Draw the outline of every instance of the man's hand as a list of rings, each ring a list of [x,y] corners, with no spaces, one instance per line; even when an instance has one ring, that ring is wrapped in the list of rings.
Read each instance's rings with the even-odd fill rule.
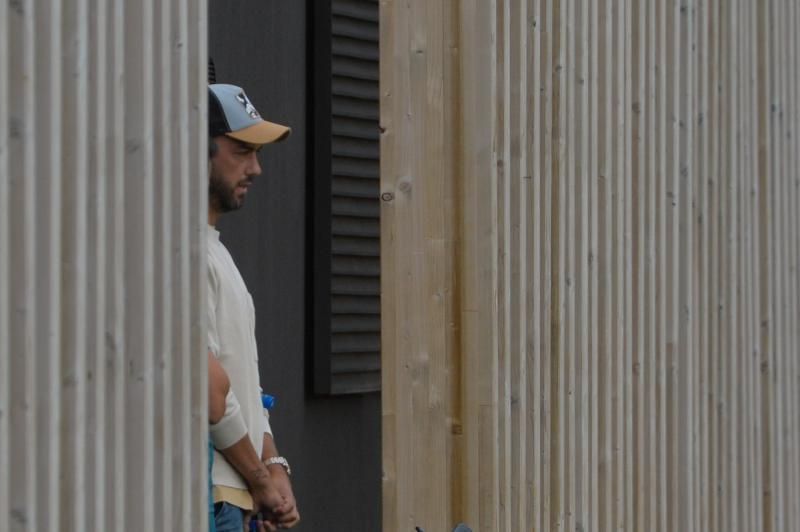
[[[256,473],[253,480],[250,483],[250,489],[256,508],[267,512],[272,515],[281,515],[291,511],[294,506],[293,501],[290,506],[282,495],[274,478],[268,475],[266,468],[263,468],[262,472]]]
[[[285,504],[282,511],[274,512],[274,517],[273,521],[279,528],[286,529],[291,528],[298,524],[300,520],[300,516],[297,507],[290,480],[286,470],[280,465],[276,464],[269,466],[270,477],[272,484],[281,496]]]

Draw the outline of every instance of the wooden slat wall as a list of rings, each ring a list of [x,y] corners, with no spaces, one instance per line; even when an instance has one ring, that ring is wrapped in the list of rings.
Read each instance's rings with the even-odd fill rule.
[[[460,520],[481,531],[559,530],[778,531],[800,529],[800,442],[798,370],[800,160],[800,75],[798,69],[800,10],[791,0],[704,2],[697,0],[521,0],[381,1],[381,199],[384,530],[450,530]]]
[[[0,531],[203,530],[207,528],[206,378],[203,315],[206,180],[206,3],[183,0],[133,2],[90,0],[22,0],[0,4],[0,345]]]

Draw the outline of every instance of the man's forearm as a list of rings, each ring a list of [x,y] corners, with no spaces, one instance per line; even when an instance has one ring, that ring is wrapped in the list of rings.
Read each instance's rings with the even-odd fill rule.
[[[243,478],[247,484],[251,487],[263,485],[268,481],[270,474],[267,468],[257,454],[248,436],[245,436],[235,444],[220,451],[226,459]]]
[[[274,438],[269,434],[265,432],[263,440],[261,456],[261,460],[265,460],[269,458],[279,456],[278,451],[274,442]]]

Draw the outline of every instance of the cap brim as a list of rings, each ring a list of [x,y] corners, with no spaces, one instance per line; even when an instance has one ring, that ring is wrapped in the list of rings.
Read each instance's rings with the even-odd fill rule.
[[[226,136],[251,144],[262,145],[281,141],[288,137],[291,133],[291,128],[282,125],[266,121],[262,122],[234,132],[226,133]]]

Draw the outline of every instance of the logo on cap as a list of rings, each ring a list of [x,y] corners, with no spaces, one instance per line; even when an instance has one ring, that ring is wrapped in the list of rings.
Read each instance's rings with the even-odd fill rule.
[[[236,97],[237,101],[239,101],[245,108],[246,113],[253,119],[262,119],[259,113],[247,97],[244,92],[240,92]]]

